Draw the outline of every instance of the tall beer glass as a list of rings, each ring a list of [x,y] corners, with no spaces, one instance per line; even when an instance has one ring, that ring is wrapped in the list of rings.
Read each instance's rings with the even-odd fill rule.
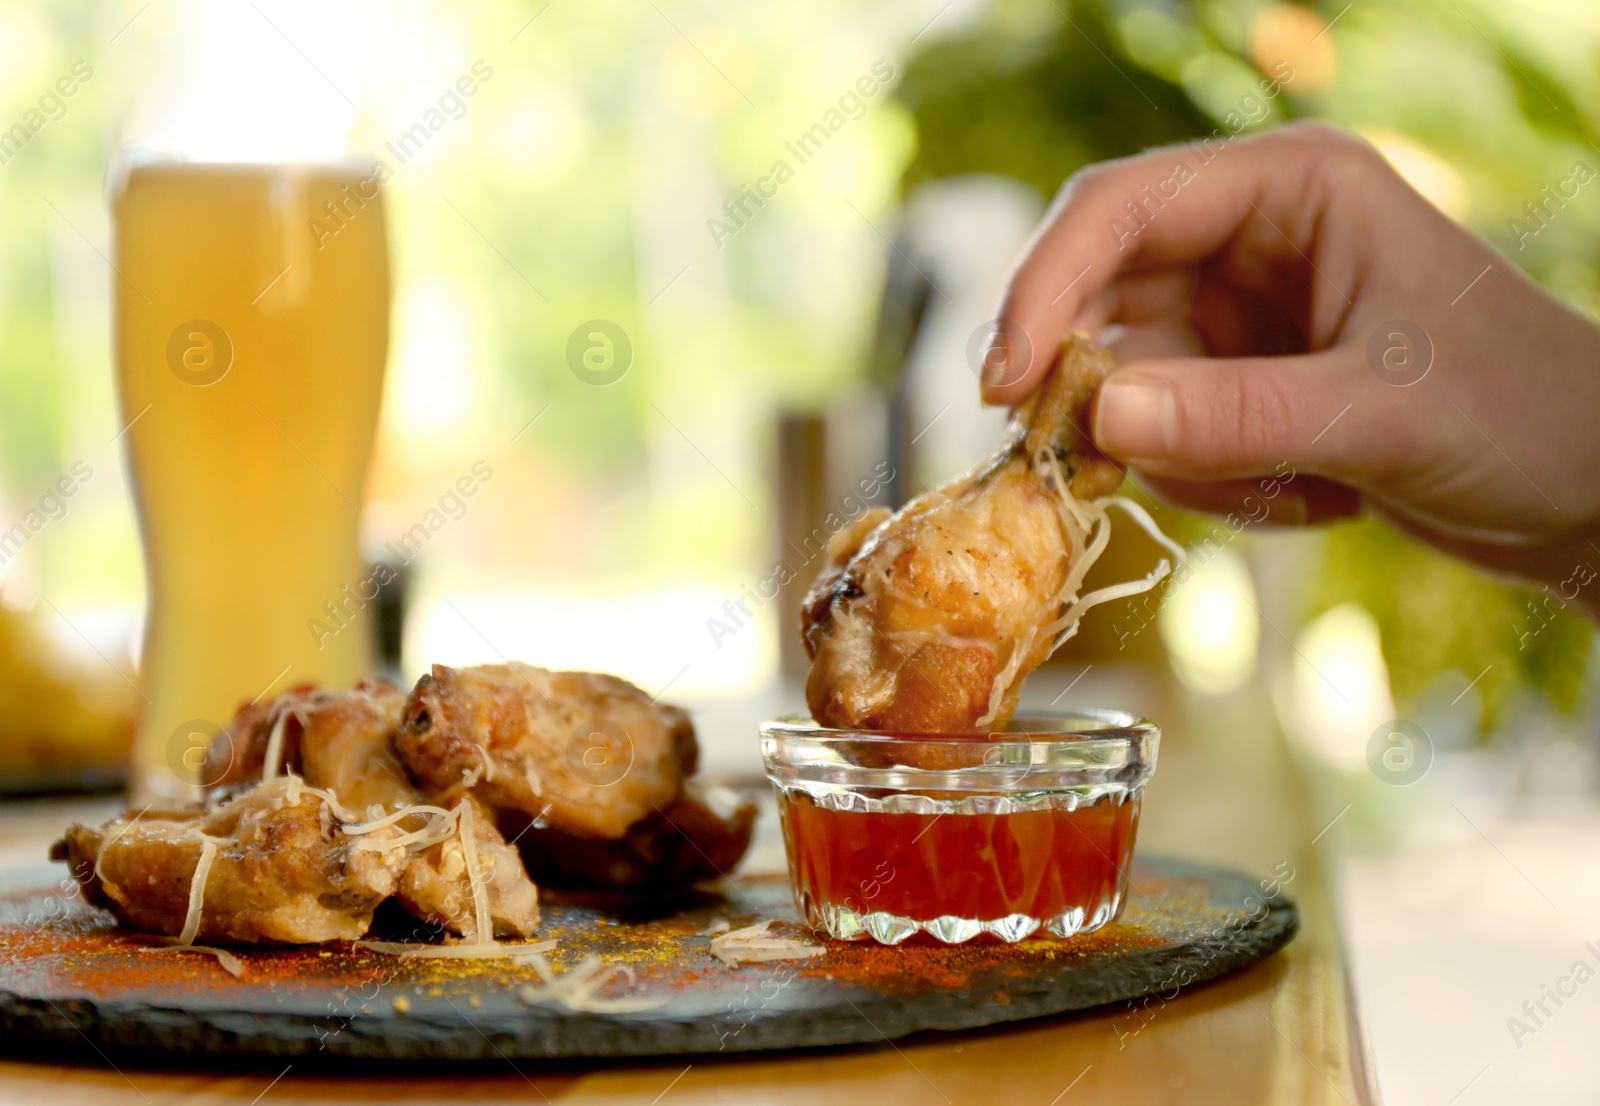
[[[301,680],[348,685],[373,667],[370,619],[349,599],[368,577],[358,546],[359,511],[372,448],[386,356],[390,291],[385,221],[375,178],[360,166],[222,165],[158,162],[126,167],[114,183],[116,352],[121,410],[147,565],[148,613],[140,668],[144,701],[129,782],[135,802],[194,797],[205,746],[241,704]]]

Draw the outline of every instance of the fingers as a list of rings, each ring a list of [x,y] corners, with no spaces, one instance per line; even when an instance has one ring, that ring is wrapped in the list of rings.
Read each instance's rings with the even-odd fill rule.
[[[1198,282],[1198,272],[1192,267],[1179,267],[1152,274],[1127,275],[1120,277],[1085,302],[1075,323],[1075,328],[1094,334],[1110,323],[1135,324],[1170,317],[1187,316]]]
[[[1204,357],[1206,353],[1205,345],[1187,318],[1175,318],[1129,326],[1115,325],[1101,336],[1120,365],[1138,360]]]
[[[1365,371],[1350,364],[1355,353],[1338,347],[1320,353],[1290,358],[1166,358],[1137,361],[1115,370],[1100,387],[1091,412],[1092,432],[1099,449],[1127,465],[1152,474],[1196,480],[1225,480],[1252,477],[1275,471],[1280,465],[1358,485],[1388,462],[1392,437],[1384,428],[1384,407],[1359,383]]]
[[[1256,479],[1207,482],[1182,480],[1138,472],[1139,481],[1154,497],[1170,505],[1214,515],[1238,518],[1252,524],[1275,526],[1315,525],[1360,514],[1363,506],[1361,494],[1348,486],[1294,471],[1293,467],[1285,466],[1274,473]]]
[[[986,403],[1015,403],[1032,390],[1049,366],[1062,336],[1080,327],[1085,315],[1105,312],[1105,293],[1122,276],[1190,265],[1218,251],[1252,218],[1270,221],[1273,236],[1286,238],[1283,248],[1301,250],[1314,230],[1323,190],[1315,186],[1326,163],[1360,146],[1328,127],[1291,126],[1257,137],[1236,139],[1218,149],[1196,143],[1168,148],[1092,167],[1069,180],[1026,249],[1002,296],[995,351],[983,384]]]

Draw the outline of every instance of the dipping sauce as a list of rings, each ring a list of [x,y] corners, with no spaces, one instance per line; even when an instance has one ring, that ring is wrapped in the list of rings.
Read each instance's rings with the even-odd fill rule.
[[[1005,813],[943,814],[887,813],[822,808],[803,792],[793,792],[779,804],[800,905],[807,914],[838,914],[839,907],[856,915],[887,914],[919,922],[945,917],[990,921],[1020,915],[1036,920],[1039,927],[1081,932],[1107,923],[1121,910],[1141,800],[1137,797],[1069,810],[1049,809]]]
[[[1013,943],[1034,935],[1066,937],[1100,928],[1118,915],[1127,887],[1144,787],[1154,770],[1161,731],[1149,721],[1119,710],[1020,711],[1005,728],[986,734],[906,734],[826,728],[803,716],[772,720],[761,727],[764,762],[775,790],[796,901],[808,924],[831,937],[896,944],[920,932],[951,944],[986,936]]]

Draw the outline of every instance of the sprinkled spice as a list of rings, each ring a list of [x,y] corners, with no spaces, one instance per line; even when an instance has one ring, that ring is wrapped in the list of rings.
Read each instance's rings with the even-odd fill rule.
[[[1011,946],[985,938],[952,948],[920,935],[892,949],[869,942],[826,942],[826,952],[808,959],[728,967],[710,954],[712,922],[725,922],[733,930],[768,921],[771,935],[814,943],[819,938],[798,922],[785,876],[741,879],[723,900],[700,894],[691,902],[632,903],[624,911],[556,900],[548,902],[538,939],[557,942],[547,958],[555,972],[567,972],[591,956],[632,969],[634,982],[616,976],[596,997],[606,999],[661,995],[714,1011],[774,979],[896,996],[959,991],[1005,1005],[1012,984],[1071,969],[1094,959],[1162,949],[1193,940],[1197,932],[1224,932],[1227,913],[1244,907],[1214,902],[1199,879],[1138,877],[1122,919],[1098,931],[1066,940],[1032,938]],[[145,955],[150,940],[121,930],[109,913],[42,891],[0,895],[0,990],[66,1003],[137,1002],[166,1007],[193,1005],[213,1008],[232,997],[257,1006],[291,1001],[340,1019],[394,1017],[412,1012],[450,1015],[446,1004],[465,996],[472,1007],[539,981],[533,968],[507,960],[402,959],[342,945],[235,949],[246,966],[243,979],[234,979],[209,955]]]

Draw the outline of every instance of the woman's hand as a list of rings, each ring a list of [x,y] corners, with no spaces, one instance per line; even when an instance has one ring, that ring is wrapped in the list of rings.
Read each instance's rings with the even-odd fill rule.
[[[1299,524],[1356,514],[1364,506],[1443,550],[1496,570],[1547,583],[1600,614],[1600,489],[1600,329],[1554,300],[1486,244],[1459,227],[1412,190],[1370,147],[1326,124],[1295,124],[1258,137],[1172,147],[1090,167],[1068,180],[1009,280],[984,377],[985,401],[1014,404],[1038,383],[1065,332],[1116,326],[1112,347],[1122,365],[1101,387],[1093,413],[1093,435],[1102,449],[1131,466],[1154,492],[1179,505],[1219,513],[1238,510],[1261,477],[1298,472],[1271,503],[1271,522]]]

